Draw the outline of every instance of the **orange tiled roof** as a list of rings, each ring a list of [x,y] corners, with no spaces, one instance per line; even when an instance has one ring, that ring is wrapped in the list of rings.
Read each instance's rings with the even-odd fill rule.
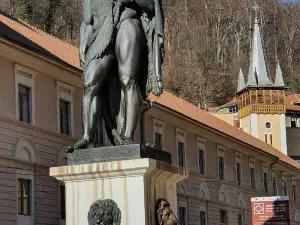
[[[153,95],[151,93],[149,97],[150,100],[192,119],[204,125],[231,137],[277,157],[283,162],[287,163],[297,168],[300,168],[299,164],[273,147],[246,133],[241,131],[203,110],[201,110],[192,104],[165,91],[159,99]],[[78,53],[78,48],[75,47],[48,34],[38,29],[18,20],[12,19],[0,14],[0,21],[23,36],[51,53],[66,63],[76,68],[80,69]]]
[[[292,95],[287,95],[286,98],[287,105],[288,104],[300,103],[300,94],[290,94]]]
[[[30,40],[48,52],[52,54],[61,60],[74,67],[81,70],[78,56],[79,54],[78,48],[59,39],[46,33],[39,29],[19,20],[12,18],[10,18],[0,13],[0,22],[22,35],[26,39]]]
[[[151,94],[150,93],[149,99],[154,102],[164,106],[176,112],[184,115],[202,124],[215,130],[254,147],[279,158],[283,162],[287,163],[297,168],[300,168],[300,165],[295,161],[268,144],[230,125],[207,112],[198,108],[190,103],[182,99],[177,97],[166,91],[164,91],[161,97],[157,97]]]

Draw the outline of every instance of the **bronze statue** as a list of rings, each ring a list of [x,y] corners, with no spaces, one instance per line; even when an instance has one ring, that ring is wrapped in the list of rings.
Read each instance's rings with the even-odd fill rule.
[[[165,199],[159,199],[156,204],[155,211],[155,218],[156,224],[154,225],[177,225],[178,222],[176,217],[172,210],[171,209],[169,202]]]
[[[121,223],[121,211],[113,200],[109,199],[104,199],[106,200],[98,200],[92,204],[88,213],[88,224],[91,225],[120,225]]]
[[[93,147],[94,138],[98,119],[102,117],[105,122],[106,131],[111,142],[115,145],[125,145],[134,143],[134,134],[140,117],[143,101],[151,91],[157,96],[160,96],[163,90],[161,66],[163,62],[164,50],[164,20],[161,0],[83,0],[84,12],[83,20],[80,31],[80,60],[83,70],[84,92],[82,101],[83,123],[84,135],[79,141],[72,145],[67,147],[67,152],[72,152],[77,149],[84,149]]]

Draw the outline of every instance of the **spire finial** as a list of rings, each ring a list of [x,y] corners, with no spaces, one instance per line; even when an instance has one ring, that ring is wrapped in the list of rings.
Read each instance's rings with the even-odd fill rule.
[[[257,2],[256,0],[253,7],[252,7],[255,13],[255,23],[257,24],[258,23],[258,19],[259,7],[257,3]]]

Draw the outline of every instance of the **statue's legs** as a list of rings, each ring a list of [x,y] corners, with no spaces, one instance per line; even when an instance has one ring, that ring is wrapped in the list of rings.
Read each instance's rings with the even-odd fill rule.
[[[141,61],[143,52],[145,50],[146,38],[141,25],[140,21],[136,19],[126,19],[121,22],[117,35],[116,40],[116,55],[118,62],[119,77],[120,79],[122,90],[124,93],[124,102],[125,120],[123,126],[122,133],[123,139],[123,144],[132,144],[134,140],[134,134],[139,120],[142,107],[142,101],[143,101],[140,89],[137,82],[137,77],[140,72]]]
[[[107,54],[101,58],[93,59],[88,65],[84,72],[84,92],[82,101],[83,119],[83,125],[84,133],[82,139],[75,143],[74,145],[67,147],[67,152],[72,152],[77,149],[84,149],[88,147],[88,145],[92,143],[94,136],[97,123],[97,119],[101,109],[99,95],[99,91],[103,83],[104,79],[108,73],[112,65],[115,60],[115,56],[111,53],[112,54]]]

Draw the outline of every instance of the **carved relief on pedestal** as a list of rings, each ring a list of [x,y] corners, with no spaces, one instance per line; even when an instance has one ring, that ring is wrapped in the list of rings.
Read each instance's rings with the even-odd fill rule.
[[[158,200],[155,207],[155,217],[156,225],[177,225],[178,223],[177,219],[170,206],[169,202],[165,199],[162,198]]]
[[[104,199],[106,200],[98,200],[92,204],[88,213],[88,224],[91,225],[120,225],[121,221],[121,211],[118,206],[113,200],[109,199]]]

